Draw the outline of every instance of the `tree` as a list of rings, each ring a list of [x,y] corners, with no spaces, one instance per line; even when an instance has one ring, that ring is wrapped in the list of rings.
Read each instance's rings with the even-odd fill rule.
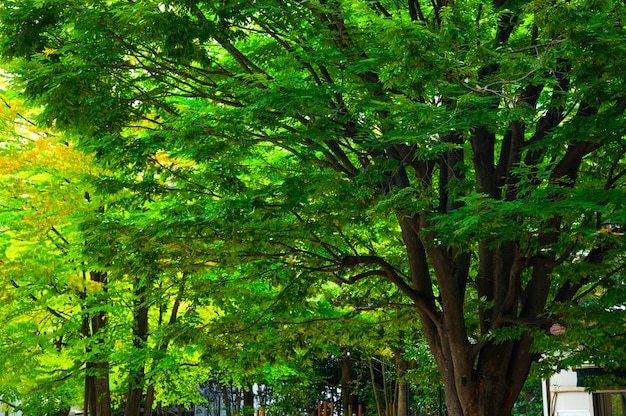
[[[77,151],[68,143],[54,137],[51,132],[40,128],[31,120],[33,109],[24,105],[8,91],[3,91],[0,135],[1,145],[0,158],[2,178],[2,189],[0,193],[2,226],[2,250],[0,258],[4,270],[0,282],[3,294],[0,316],[2,341],[0,345],[3,371],[7,376],[0,387],[0,394],[5,397],[10,393],[24,413],[37,414],[67,413],[70,406],[78,402],[81,379],[80,363],[76,362],[75,349],[81,349],[80,340],[82,318],[80,300],[93,290],[86,274],[81,276],[71,242],[77,235],[76,220],[87,213],[89,203],[84,198],[80,179],[89,169],[89,158]]]
[[[614,1],[584,3],[536,1],[354,1],[234,1],[92,2],[68,1],[7,1],[0,8],[2,54],[14,60],[28,96],[46,106],[41,117],[59,128],[79,134],[81,146],[109,164],[119,182],[143,199],[158,195],[171,201],[166,224],[203,240],[222,268],[249,260],[254,267],[245,270],[267,282],[292,288],[294,296],[309,298],[318,283],[329,280],[361,288],[378,303],[409,303],[416,309],[445,386],[446,405],[450,415],[509,415],[532,363],[552,348],[545,335],[554,323],[567,324],[579,304],[592,301],[616,285],[625,251],[623,238],[625,161],[624,130],[624,5]],[[601,332],[601,321],[587,322]]]
[[[0,283],[2,290],[0,317],[0,367],[7,376],[0,384],[0,396],[28,414],[67,414],[70,406],[83,403],[86,414],[102,416],[111,414],[112,405],[127,404],[126,414],[139,414],[139,403],[144,391],[144,370],[171,368],[187,361],[193,352],[168,354],[170,332],[178,314],[184,316],[188,308],[180,306],[186,282],[179,271],[171,271],[150,262],[149,250],[155,249],[135,234],[141,233],[119,220],[119,212],[104,213],[104,205],[114,204],[115,200],[93,191],[93,174],[100,173],[100,166],[63,137],[41,128],[34,121],[35,111],[14,97],[14,91],[4,91],[2,96],[0,139],[1,207],[0,261],[3,267]],[[197,394],[191,382],[184,388],[169,390],[167,400],[190,400],[190,391]],[[180,264],[165,256],[166,249],[161,246],[159,260],[181,270]],[[154,393],[156,382],[149,371],[146,383],[153,383],[147,390]],[[125,227],[124,239],[134,241],[122,241],[116,232]],[[179,380],[189,376],[190,371],[178,371]],[[139,213],[129,219],[142,226]],[[125,255],[117,257],[111,253],[120,247]],[[148,319],[154,335],[148,339]],[[141,255],[142,267],[132,264]],[[152,272],[143,280],[136,275],[145,275],[148,268]],[[137,246],[142,246],[147,253],[138,253]],[[109,240],[103,237],[112,233],[116,235]]]

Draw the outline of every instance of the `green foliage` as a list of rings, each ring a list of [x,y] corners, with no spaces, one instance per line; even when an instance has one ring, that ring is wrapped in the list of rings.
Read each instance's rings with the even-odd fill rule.
[[[131,379],[146,370],[145,383],[171,383],[158,377],[186,360],[204,374],[214,366],[242,386],[262,374],[265,363],[297,361],[302,367],[329,350],[354,349],[380,355],[402,332],[420,329],[430,345],[443,379],[450,413],[472,414],[480,404],[493,414],[508,413],[537,352],[560,351],[564,340],[546,334],[554,322],[568,325],[567,348],[578,352],[569,361],[603,358],[592,354],[595,340],[620,353],[623,319],[616,291],[624,257],[625,181],[624,5],[612,0],[586,3],[464,0],[455,2],[329,1],[106,2],[9,0],[0,5],[0,54],[10,61],[13,85],[43,110],[36,119],[65,132],[67,140],[94,157],[92,180],[79,183],[93,195],[93,204],[76,197],[69,213],[60,205],[32,205],[65,224],[72,237],[66,249],[53,234],[33,268],[59,261],[65,269],[56,279],[70,281],[72,261],[107,273],[110,282],[88,294],[72,314],[105,312],[112,316],[105,337],[122,343],[107,358]],[[38,299],[64,300],[50,295],[39,272],[32,282]],[[151,329],[140,334],[133,318],[147,308]],[[5,234],[0,242],[7,253],[19,253],[22,248]],[[483,383],[494,383],[506,390],[477,397]],[[21,221],[13,211],[6,222]],[[503,365],[504,356],[518,361]]]
[[[526,382],[512,412],[512,416],[536,416],[542,414],[543,410],[541,379],[529,377]]]

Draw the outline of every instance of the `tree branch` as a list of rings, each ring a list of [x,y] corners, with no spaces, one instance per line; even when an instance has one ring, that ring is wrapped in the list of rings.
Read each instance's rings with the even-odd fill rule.
[[[430,317],[433,322],[438,322],[438,317],[429,300],[419,292],[410,287],[398,273],[394,267],[378,256],[347,256],[342,259],[340,265],[345,268],[363,265],[373,264],[381,267],[384,277],[397,287],[415,303],[417,307]],[[381,275],[377,273],[375,275]]]

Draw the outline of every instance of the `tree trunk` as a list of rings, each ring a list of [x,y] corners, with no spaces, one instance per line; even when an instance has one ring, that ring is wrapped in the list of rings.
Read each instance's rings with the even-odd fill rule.
[[[87,363],[86,367],[86,371],[95,375],[87,375],[85,379],[85,416],[111,416],[111,410],[108,367],[107,363]]]
[[[534,357],[530,351],[532,340],[529,336],[523,336],[518,340],[511,340],[498,343],[490,342],[480,347],[481,349],[476,357],[472,357],[472,350],[477,345],[455,343],[452,336],[438,336],[433,339],[431,334],[428,340],[443,378],[447,412],[448,416],[507,416],[511,414],[513,406],[527,376]]]
[[[381,359],[380,364],[381,364],[382,386],[383,395],[384,401],[384,415],[391,416],[391,403],[389,395],[389,391],[387,383],[387,370],[386,365],[383,359]]]
[[[243,407],[244,405],[243,412],[244,416],[254,416],[254,394],[253,385],[249,385],[244,391],[243,396]]]
[[[143,392],[141,387],[132,388],[132,387],[128,390],[125,416],[140,416],[141,412],[141,401]],[[137,380],[135,378],[135,383]]]
[[[85,416],[111,416],[111,402],[109,378],[109,368],[108,359],[100,353],[96,355],[92,361],[88,361],[85,366],[85,379],[84,404]],[[84,337],[93,337],[104,329],[106,322],[106,317],[104,312],[99,312],[90,317],[84,316],[81,331]],[[91,272],[90,277],[92,281],[104,284],[106,283],[106,274],[99,272]],[[93,350],[89,346],[86,352],[89,353]],[[96,342],[101,344],[105,341],[101,339]],[[83,278],[87,279],[86,273]]]
[[[354,409],[352,409],[353,404],[352,401],[352,374],[350,362],[350,352],[344,352],[341,356],[341,402],[343,405],[343,412],[344,416],[352,416],[350,412],[354,413]]]
[[[135,324],[133,328],[133,341],[134,347],[137,352],[142,351],[145,347],[148,336],[148,315],[149,311],[146,300],[146,290],[145,286],[141,286],[136,289],[135,312]],[[137,367],[130,369],[126,411],[125,416],[140,416],[141,412],[141,402],[143,394],[144,379],[145,377],[143,363]]]
[[[154,405],[154,398],[155,390],[154,385],[150,383],[146,391],[144,410],[144,416],[150,416]],[[140,315],[143,322],[141,325],[137,324],[137,328],[136,333],[145,341],[147,341],[148,329],[148,308],[143,308],[146,310],[141,310],[138,316]],[[173,305],[169,320],[167,325],[173,325],[176,321],[179,308],[184,289],[184,282],[183,280],[181,288]],[[164,338],[158,348],[158,352],[164,352],[167,350],[169,343],[169,339]],[[162,305],[159,311],[159,325],[161,327],[164,309]],[[143,331],[139,329],[140,325],[143,329]]]
[[[409,416],[409,412],[408,399],[409,401],[408,390],[409,386],[404,378],[408,368],[408,363],[404,358],[400,349],[394,347],[392,350],[394,354],[394,359],[397,377],[397,409],[396,416]]]
[[[222,396],[224,401],[224,406],[226,414],[226,416],[231,416],[232,412],[231,401],[231,395],[230,397],[231,391],[230,386],[224,385],[223,384],[221,388],[222,392]]]
[[[144,410],[144,416],[150,416],[152,413],[152,409],[154,402],[154,395],[155,391],[154,386],[153,384],[149,385],[146,392]]]
[[[528,267],[516,249],[516,245],[503,243],[495,248],[487,242],[481,246],[477,281],[478,297],[488,300],[490,307],[477,309],[480,326],[478,330],[469,330],[466,324],[466,286],[468,282],[471,257],[466,253],[439,246],[427,238],[422,242],[417,231],[425,225],[424,219],[404,219],[400,221],[413,277],[411,289],[403,289],[415,302],[419,309],[423,333],[434,356],[443,379],[447,411],[449,416],[509,416],[533,361],[536,357],[531,354],[532,338],[524,334],[517,339],[496,342],[488,338],[489,334],[506,327],[517,320],[526,321],[537,321],[544,309],[549,291],[549,267],[535,266],[526,273],[532,273],[523,293],[520,290],[520,277],[523,267]],[[435,278],[440,295],[434,298],[431,288]],[[472,340],[481,337],[487,340],[477,343]]]
[[[384,414],[382,410],[382,405],[380,399],[379,394],[376,383],[375,372],[372,359],[370,358],[368,362],[369,366],[373,393],[376,405],[377,411],[377,416],[383,416]]]

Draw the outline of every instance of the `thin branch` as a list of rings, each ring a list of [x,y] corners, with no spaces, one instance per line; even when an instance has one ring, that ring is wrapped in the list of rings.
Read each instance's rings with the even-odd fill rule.
[[[269,34],[276,42],[284,48],[287,52],[292,53],[293,51],[292,47],[284,40],[281,37],[279,33],[273,30],[264,22],[257,18],[253,17],[252,19],[262,28],[265,30],[265,33]],[[302,57],[297,55],[293,57],[311,74],[316,84],[319,86],[324,85],[320,77],[315,70],[311,64],[302,60]]]
[[[281,290],[281,291],[275,298],[271,304],[261,312],[259,316],[256,318],[249,324],[244,327],[237,329],[229,331],[224,331],[223,334],[233,334],[245,332],[251,329],[261,322],[262,319],[270,314],[271,310],[286,296],[288,292],[295,284],[295,282],[291,282],[291,283]]]
[[[14,404],[5,400],[1,397],[0,398],[0,403],[2,403],[7,405],[14,409],[19,409],[19,405]]]
[[[426,19],[423,13],[420,5],[419,0],[408,0],[409,13],[412,21],[416,21],[419,17],[419,19],[422,23],[426,23]]]
[[[32,126],[37,127],[36,123],[35,123],[29,119],[25,116],[18,112],[18,114],[17,112],[18,117],[25,121]],[[0,99],[4,104],[7,108],[12,109],[14,108],[6,101],[4,97],[0,96]]]
[[[341,228],[338,224],[333,224],[333,227],[342,238],[352,251],[354,255],[358,255],[358,252],[356,248],[349,240]]]
[[[626,269],[626,263],[625,263],[612,270],[606,274],[591,286],[584,291],[579,295],[573,299],[573,302],[579,302],[583,298],[594,291],[598,287],[607,280],[614,276],[622,270]]]
[[[66,315],[65,315],[61,312],[59,312],[46,305],[46,309],[53,315],[56,317],[65,321],[70,317]],[[19,285],[17,283],[14,279],[11,279],[11,283],[15,289],[20,289],[23,288]],[[33,294],[31,293],[27,296],[32,300],[37,302],[41,301]]]
[[[52,224],[51,229],[63,242],[69,246],[70,244],[70,242],[57,230],[55,226],[53,226]]]
[[[509,53],[518,53],[523,52],[529,50],[535,49],[537,53],[538,56],[539,52],[539,48],[549,47],[563,43],[567,41],[567,39],[558,39],[556,40],[551,40],[551,41],[540,44],[531,45],[529,46],[509,51],[506,52]]]
[[[385,274],[385,278],[394,284],[415,303],[418,308],[428,315],[433,322],[438,322],[439,318],[436,312],[422,294],[408,285],[394,267],[383,259],[377,256],[349,256],[342,259],[341,266],[346,268],[360,265],[375,264],[382,268]]]
[[[338,282],[342,284],[352,285],[358,281],[374,276],[387,277],[387,275],[385,271],[381,269],[375,269],[377,270],[372,270],[357,274],[346,279],[346,278],[341,277],[335,273],[332,274]]]
[[[607,176],[607,181],[605,185],[604,189],[607,190],[611,189],[616,182],[626,173],[626,169],[621,171],[616,176],[615,172],[622,158],[626,152],[626,146],[621,150],[613,162]]]
[[[201,189],[205,189],[205,192],[197,191],[194,192],[198,192],[221,199],[223,196],[216,194],[210,189],[205,186],[193,181],[186,177],[182,175],[178,172],[160,162],[157,158],[151,156],[151,160],[174,176],[184,181]],[[172,191],[177,189],[171,188],[166,188],[166,190]]]
[[[336,261],[340,261],[341,257],[337,254],[334,252],[333,247],[321,240],[313,231],[314,230],[309,230],[309,234],[313,237],[313,241],[314,241],[321,245]],[[301,223],[305,223],[304,219],[297,212],[293,211],[291,211],[292,213]]]

